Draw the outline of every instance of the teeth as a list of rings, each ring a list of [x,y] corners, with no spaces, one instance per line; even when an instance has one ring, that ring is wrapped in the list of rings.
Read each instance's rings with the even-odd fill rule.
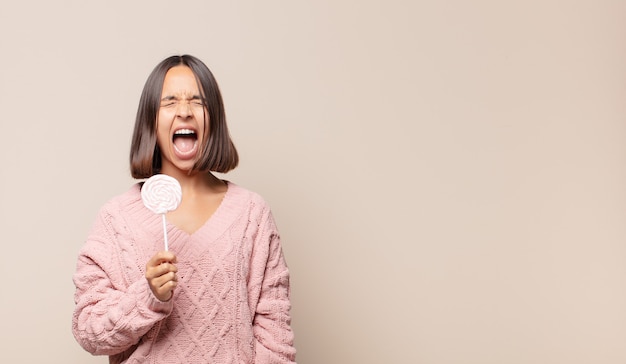
[[[175,131],[174,135],[187,135],[194,134],[196,133],[192,130],[188,129],[182,129]]]

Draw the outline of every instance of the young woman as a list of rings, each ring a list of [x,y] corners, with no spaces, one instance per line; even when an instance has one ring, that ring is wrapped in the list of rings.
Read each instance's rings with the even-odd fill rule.
[[[209,69],[195,57],[185,55],[166,58],[151,72],[141,95],[131,146],[130,161],[132,176],[141,180],[156,174],[165,174],[177,179],[181,186],[183,199],[179,207],[166,215],[169,250],[164,252],[161,217],[146,208],[141,199],[141,183],[106,203],[102,208],[80,253],[74,278],[76,304],[72,325],[74,336],[84,349],[96,355],[108,355],[111,363],[291,363],[296,361],[290,319],[289,274],[282,251],[279,235],[269,207],[260,196],[237,185],[217,178],[211,172],[225,173],[237,166],[238,156],[228,132],[222,98],[217,84]]]

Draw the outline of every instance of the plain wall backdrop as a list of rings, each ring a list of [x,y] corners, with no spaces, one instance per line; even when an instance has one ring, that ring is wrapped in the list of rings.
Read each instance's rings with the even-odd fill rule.
[[[70,329],[74,288],[71,280],[78,252],[101,204],[134,184],[128,173],[128,148],[141,89],[152,67],[168,55],[186,53],[198,56],[212,69],[222,89],[231,132],[242,157],[239,169],[223,177],[262,194],[274,210],[292,277],[293,322],[299,364],[367,363],[482,364],[626,363],[626,2],[605,0],[479,1],[298,1],[5,1],[0,9],[0,170],[0,257],[0,343],[3,363],[106,363],[106,357],[91,357],[74,342]]]

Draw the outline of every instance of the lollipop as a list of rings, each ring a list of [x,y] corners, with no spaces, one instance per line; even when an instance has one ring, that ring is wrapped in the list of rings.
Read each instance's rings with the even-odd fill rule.
[[[141,191],[141,195],[144,205],[153,212],[162,216],[164,235],[165,250],[168,251],[168,243],[166,227],[166,221],[165,214],[176,209],[180,205],[182,197],[182,191],[180,185],[176,179],[164,174],[157,174],[147,179],[143,185]]]

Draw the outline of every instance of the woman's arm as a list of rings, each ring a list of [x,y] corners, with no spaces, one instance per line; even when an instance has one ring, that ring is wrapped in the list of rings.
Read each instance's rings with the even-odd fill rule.
[[[255,339],[255,364],[282,363],[294,363],[296,351],[293,344],[294,336],[291,326],[289,272],[283,254],[279,235],[272,216],[268,211],[258,237],[261,241],[254,242],[261,245],[255,248],[259,254],[255,254],[252,268],[258,271],[257,279],[260,279],[260,290],[253,321],[253,328]],[[263,265],[256,265],[262,261]]]
[[[158,322],[170,314],[173,306],[171,302],[161,302],[153,294],[142,272],[123,272],[128,265],[122,263],[120,259],[132,259],[128,257],[121,258],[126,254],[132,254],[130,249],[125,244],[124,237],[115,231],[115,219],[109,214],[102,211],[87,241],[80,252],[74,277],[76,306],[73,315],[72,328],[75,338],[84,349],[95,355],[112,355],[123,352],[134,345]],[[130,282],[124,277],[134,277],[134,281]]]

